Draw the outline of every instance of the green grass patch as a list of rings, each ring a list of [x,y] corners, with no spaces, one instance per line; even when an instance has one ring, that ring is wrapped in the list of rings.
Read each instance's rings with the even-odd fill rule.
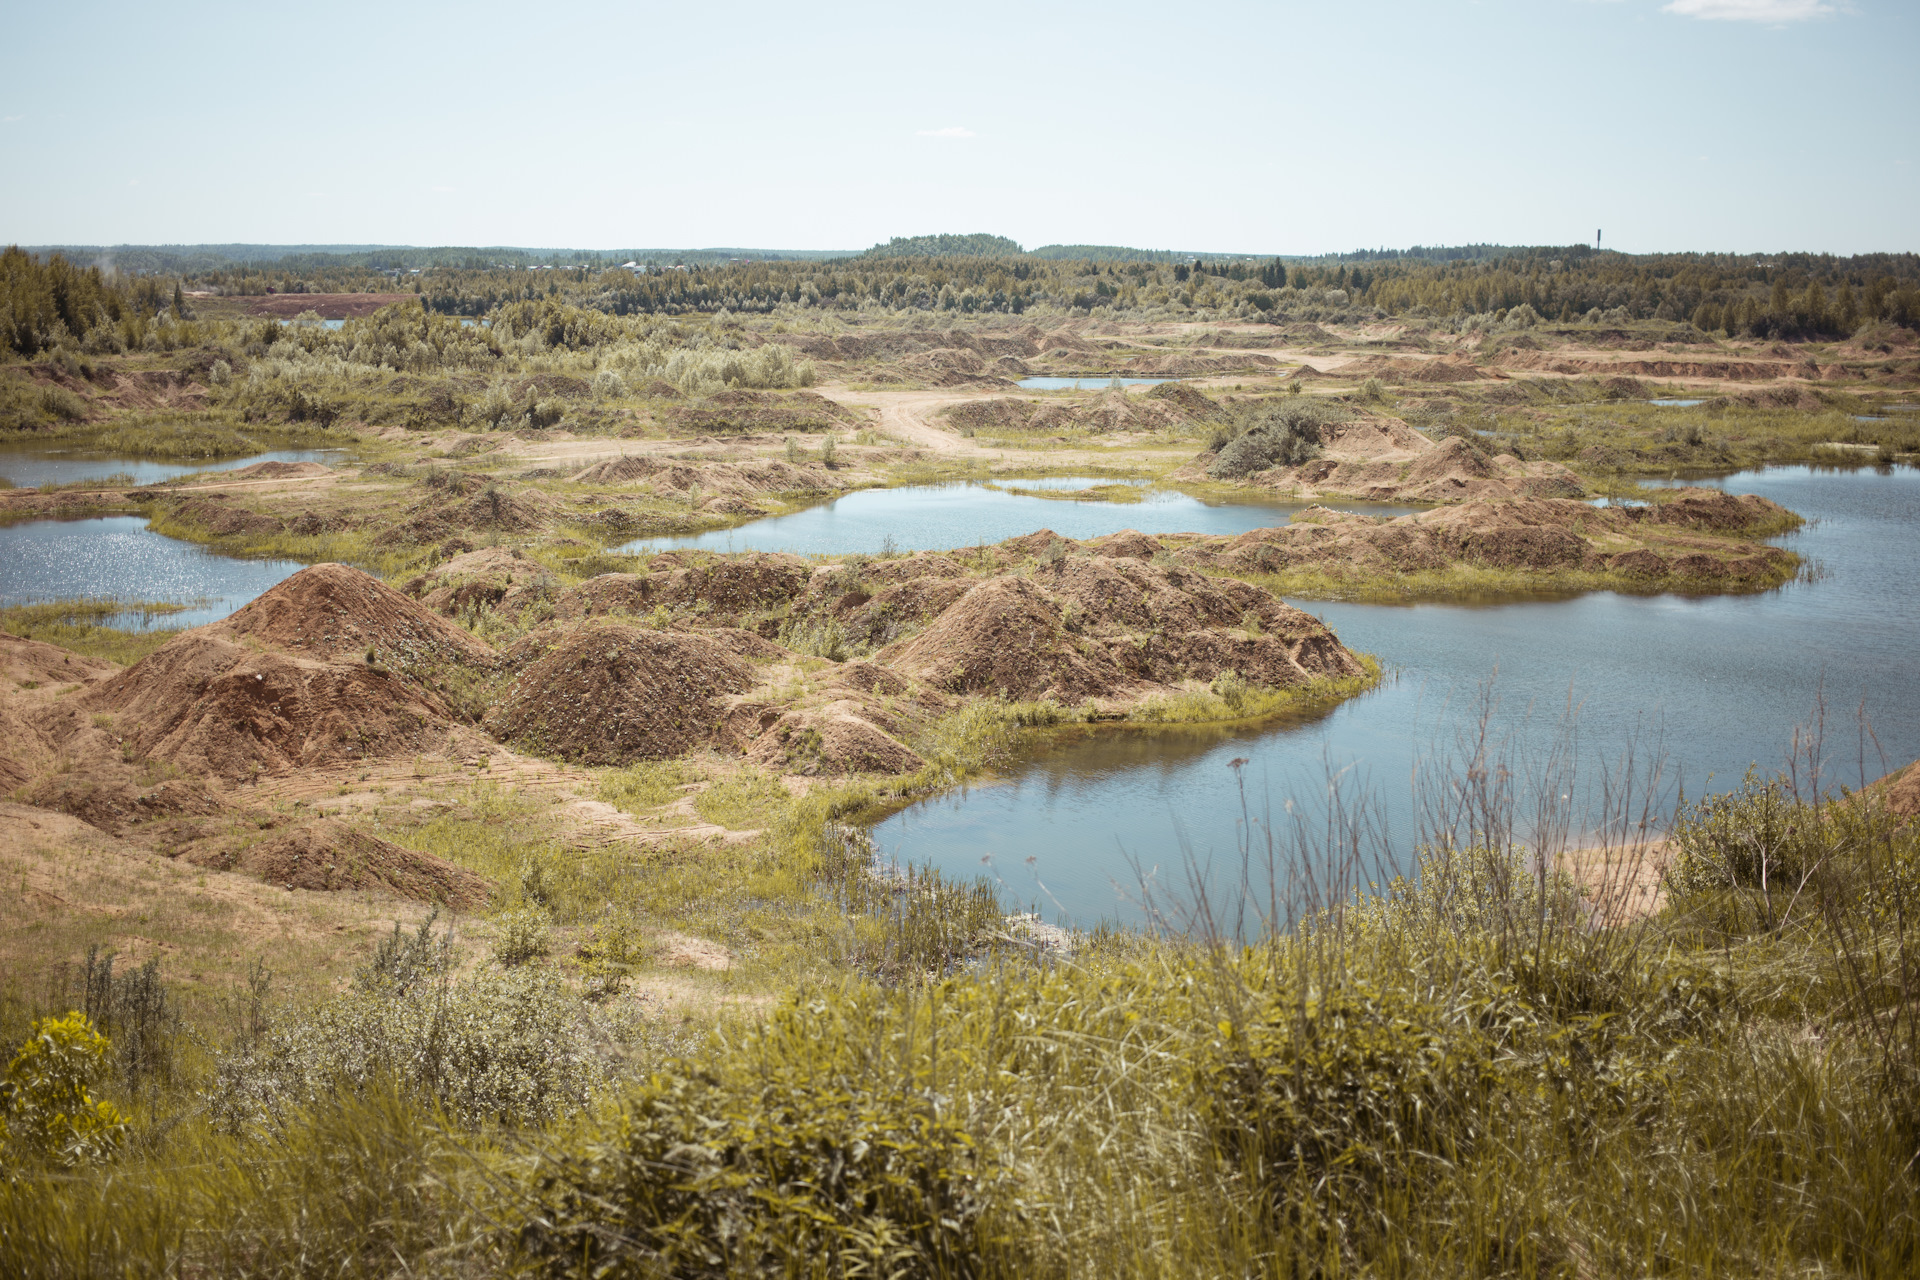
[[[22,638],[46,642],[85,656],[108,660],[121,665],[132,665],[179,634],[177,629],[152,625],[191,607],[173,603],[85,600],[16,605],[0,609],[0,629]],[[137,630],[111,625],[107,620],[137,618],[141,628]]]
[[[780,780],[749,769],[712,783],[695,796],[694,808],[707,821],[732,830],[762,829],[776,826],[781,822],[793,798]]]

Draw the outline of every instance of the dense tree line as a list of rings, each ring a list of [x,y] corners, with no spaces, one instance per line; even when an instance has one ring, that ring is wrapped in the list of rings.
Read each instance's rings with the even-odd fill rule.
[[[410,292],[432,315],[493,318],[503,333],[521,337],[530,304],[550,319],[553,307],[612,317],[771,315],[785,310],[945,315],[1115,315],[1285,321],[1400,317],[1479,325],[1513,315],[1552,322],[1657,320],[1752,337],[1838,337],[1876,320],[1920,327],[1920,255],[1626,255],[1578,246],[1512,250],[1498,257],[1449,259],[1377,258],[1361,261],[1048,259],[1026,254],[897,257],[881,252],[821,261],[780,260],[610,266],[601,261],[556,268],[451,261],[413,274],[316,258],[203,272],[185,285],[229,293]],[[42,260],[15,249],[0,262],[0,342],[23,354],[105,332],[123,348],[142,341],[145,322],[164,312],[179,320],[187,310],[178,279],[107,274],[54,255]]]

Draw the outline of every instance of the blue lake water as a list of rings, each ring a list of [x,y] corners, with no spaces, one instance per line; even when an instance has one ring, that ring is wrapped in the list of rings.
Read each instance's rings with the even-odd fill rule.
[[[1029,390],[1101,390],[1110,386],[1116,379],[1109,374],[1082,377],[1034,376],[1020,379],[1016,384],[1019,388]],[[1123,386],[1156,385],[1176,379],[1163,378],[1119,377],[1117,381]]]
[[[275,450],[229,460],[181,463],[43,450],[0,449],[0,475],[17,487],[100,481],[112,476],[131,475],[133,485],[151,484],[183,475],[231,470],[265,461],[299,462],[312,461],[335,466],[343,453],[338,450]]]
[[[1296,502],[1208,502],[1171,490],[1152,490],[1138,503],[1050,499],[1018,495],[975,482],[859,491],[806,511],[754,521],[729,530],[637,540],[618,549],[629,554],[678,548],[717,551],[782,551],[803,554],[878,553],[889,538],[898,550],[941,550],[996,542],[1045,528],[1078,541],[1130,528],[1149,533],[1192,532],[1229,535],[1285,523],[1290,514],[1312,504]],[[1007,487],[1070,489],[1123,482],[1093,477],[1001,480],[994,483]],[[1351,510],[1397,515],[1415,508],[1368,504],[1337,504]]]
[[[1381,688],[1320,715],[1258,726],[1079,731],[1050,741],[998,779],[906,809],[873,829],[884,853],[967,878],[984,872],[999,879],[1009,900],[1033,903],[1052,918],[1140,920],[1140,883],[1149,876],[1177,894],[1186,886],[1189,860],[1212,867],[1206,879],[1215,897],[1232,898],[1242,842],[1241,780],[1257,820],[1265,812],[1284,844],[1304,827],[1322,845],[1330,777],[1345,800],[1369,796],[1370,832],[1363,841],[1381,866],[1402,865],[1438,816],[1417,783],[1443,776],[1486,724],[1494,744],[1510,753],[1521,798],[1566,794],[1573,836],[1593,826],[1603,780],[1632,750],[1642,768],[1660,759],[1658,816],[1666,816],[1681,783],[1690,797],[1735,786],[1748,766],[1784,767],[1795,728],[1810,722],[1824,697],[1833,779],[1853,784],[1920,757],[1920,507],[1920,470],[1819,470],[1796,466],[1706,482],[1770,497],[1810,518],[1809,526],[1778,541],[1821,564],[1820,575],[1759,596],[1693,598],[1596,594],[1559,602],[1401,607],[1302,602],[1354,648],[1378,655],[1392,674]],[[1556,743],[1578,768],[1571,784],[1545,775]],[[1863,740],[1855,713],[1863,705],[1878,741]],[[1571,707],[1577,728],[1570,740],[1560,730]],[[1256,821],[1251,842],[1264,847],[1264,829]]]
[[[1693,407],[1705,402],[1700,399],[1687,399],[1664,398],[1650,400],[1649,403],[1657,406],[1668,407]]]
[[[305,566],[285,560],[248,560],[218,555],[197,545],[150,532],[143,516],[116,516],[70,521],[35,521],[0,528],[0,606],[77,598],[173,603],[191,606],[183,612],[167,615],[157,624],[172,627],[198,626],[225,616]],[[117,620],[132,627],[138,618]]]

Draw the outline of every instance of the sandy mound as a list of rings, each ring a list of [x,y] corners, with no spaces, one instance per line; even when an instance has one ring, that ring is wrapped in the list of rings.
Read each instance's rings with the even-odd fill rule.
[[[1148,399],[1167,402],[1190,419],[1207,420],[1219,417],[1223,412],[1222,406],[1191,385],[1183,382],[1169,381],[1154,386],[1145,393]]]
[[[442,617],[458,618],[489,609],[513,615],[552,595],[558,580],[540,564],[505,548],[484,548],[455,555],[428,574],[417,576],[401,586],[401,592]]]
[[[696,406],[675,406],[668,419],[678,431],[699,435],[718,435],[751,432],[824,432],[857,427],[863,421],[857,413],[816,393],[803,391],[784,395],[733,388],[716,394]]]
[[[534,655],[486,716],[485,726],[502,740],[523,744],[538,753],[594,764],[612,764],[677,755],[712,738],[723,709],[720,698],[752,687],[753,670],[724,646],[704,636],[648,630],[626,624],[594,622],[568,632],[530,637],[523,648]]]
[[[1920,815],[1920,762],[1916,762],[1903,770],[1889,776],[1886,786],[1885,801],[1889,811],[1897,815],[1911,817]]]
[[[747,757],[766,768],[808,776],[866,773],[905,774],[920,768],[925,761],[898,740],[863,717],[836,707],[820,712],[786,713],[745,748]]]
[[[1084,545],[1091,554],[1102,557],[1147,560],[1162,552],[1163,548],[1158,541],[1136,530],[1128,529],[1104,537],[1091,540]]]
[[[114,670],[111,663],[77,654],[48,643],[25,639],[0,630],[0,679],[18,687],[28,684],[68,684],[96,679]]]
[[[1214,579],[1180,568],[1162,570],[1132,559],[1068,555],[1026,577],[1001,577],[979,581],[918,634],[884,649],[877,658],[896,672],[954,694],[999,694],[1022,699],[1050,698],[1069,703],[1089,698],[1131,698],[1235,669],[1255,684],[1292,687],[1320,677],[1359,674],[1359,664],[1318,621],[1246,583]]]
[[[236,469],[227,474],[237,478],[260,479],[292,479],[307,478],[330,474],[331,469],[316,462],[291,463],[269,460]]]
[[[19,794],[36,807],[66,813],[110,834],[120,834],[132,827],[162,819],[191,819],[215,817],[225,808],[199,780],[166,780],[155,784],[146,772],[126,763],[108,750],[71,750],[69,759],[85,763],[71,771],[45,774]],[[200,824],[190,821],[172,833],[175,839],[197,839],[203,832]],[[99,741],[86,745],[110,749],[110,742]]]
[[[593,464],[573,477],[577,483],[611,485],[646,482],[654,491],[685,494],[696,488],[705,494],[746,499],[758,494],[833,491],[840,487],[828,473],[816,464],[797,465],[775,460],[758,460],[734,463],[692,463],[641,456],[629,456]]]
[[[482,877],[430,854],[409,850],[350,828],[337,820],[325,819],[276,835],[239,850],[205,850],[187,854],[187,860],[211,869],[244,871],[272,885],[319,891],[373,890],[423,902],[437,902],[468,911],[485,905],[491,891]]]
[[[1295,515],[1290,525],[1192,543],[1177,555],[1181,563],[1245,572],[1279,572],[1290,568],[1317,567],[1337,572],[1404,573],[1443,569],[1462,562],[1512,569],[1610,571],[1650,581],[1673,577],[1693,579],[1692,586],[1737,589],[1773,583],[1792,568],[1788,552],[1743,541],[1709,545],[1696,535],[1675,535],[1648,517],[1649,508],[1597,508],[1571,499],[1504,499],[1471,501],[1392,519],[1310,508]],[[1646,539],[1655,545],[1631,545]]]
[[[1678,491],[1675,497],[1652,508],[1648,518],[1654,522],[1719,532],[1732,532],[1775,525],[1787,516],[1786,509],[1768,499],[1755,495],[1732,495],[1717,489],[1687,488]]]
[[[253,640],[272,648],[319,657],[361,657],[371,650],[377,662],[405,670],[449,664],[491,667],[497,659],[492,649],[476,637],[364,572],[340,564],[321,564],[296,573],[231,616],[204,629],[208,634]]]
[[[906,675],[951,693],[1004,693],[1024,700],[1048,696],[1067,702],[1114,693],[1114,674],[1091,665],[1081,656],[1063,629],[1060,610],[1030,581],[1022,578],[996,578],[979,582],[919,634],[882,651],[878,660]]]
[[[565,620],[621,613],[638,616],[658,606],[694,606],[705,619],[721,620],[783,604],[804,592],[810,580],[810,565],[796,556],[752,553],[730,558],[686,561],[670,552],[654,558],[651,574],[602,574],[560,594],[555,601],[555,618]]]
[[[234,641],[212,627],[187,632],[127,670],[87,691],[76,703],[76,711],[109,713],[131,752],[230,780],[344,761],[431,750],[444,741],[452,716],[443,703],[384,668],[353,662],[324,662],[260,650]],[[67,738],[80,726],[70,719],[59,727]]]
[[[174,519],[198,526],[217,536],[228,536],[277,533],[285,527],[282,520],[235,505],[229,494],[215,493],[199,498],[191,499],[174,505],[169,513]]]

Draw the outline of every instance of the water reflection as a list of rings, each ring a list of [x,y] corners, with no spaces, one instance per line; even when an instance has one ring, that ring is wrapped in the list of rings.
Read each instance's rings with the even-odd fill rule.
[[[974,482],[860,491],[804,511],[701,534],[636,540],[620,548],[625,553],[691,548],[715,551],[775,551],[829,555],[880,552],[889,541],[900,551],[943,550],[996,542],[1047,528],[1078,541],[1132,528],[1147,533],[1187,532],[1230,535],[1286,523],[1289,515],[1312,504],[1262,499],[1250,494],[1230,503],[1195,498],[1176,491],[1150,489],[1139,502],[1064,500],[1024,496]],[[1002,479],[994,483],[1004,487],[1077,489],[1120,482],[1094,477],[1054,478],[1039,480]],[[1378,504],[1329,503],[1350,510],[1399,516],[1419,508]]]
[[[1569,803],[1592,805],[1604,767],[1634,749],[1642,762],[1664,752],[1667,796],[1735,786],[1749,764],[1783,765],[1792,734],[1826,700],[1830,746],[1849,783],[1920,756],[1920,570],[1910,552],[1920,524],[1920,471],[1838,471],[1795,467],[1707,482],[1772,498],[1810,518],[1808,527],[1780,541],[1823,566],[1817,578],[1757,596],[1693,598],[1599,594],[1561,602],[1403,607],[1308,603],[1352,647],[1378,655],[1395,674],[1386,687],[1316,718],[1223,733],[1216,739],[1179,730],[1138,730],[1051,743],[998,782],[916,806],[877,825],[876,842],[892,855],[970,877],[988,863],[1011,897],[1077,920],[1139,918],[1134,864],[1182,884],[1185,852],[1215,863],[1214,887],[1228,887],[1242,838],[1239,784],[1285,828],[1288,801],[1310,814],[1335,777],[1348,795],[1371,789],[1386,844],[1404,864],[1423,825],[1413,784],[1474,740],[1483,719],[1522,765],[1547,760],[1571,711],[1578,730],[1568,746],[1585,782]],[[1864,705],[1878,740],[1863,738],[1852,715]]]
[[[202,547],[151,532],[143,516],[116,516],[70,521],[36,521],[0,528],[0,606],[59,600],[114,600],[186,604],[187,610],[165,617],[162,626],[196,627],[224,617],[303,567],[299,562],[280,560],[247,560],[218,555]],[[137,616],[115,618],[115,625],[137,626]]]

